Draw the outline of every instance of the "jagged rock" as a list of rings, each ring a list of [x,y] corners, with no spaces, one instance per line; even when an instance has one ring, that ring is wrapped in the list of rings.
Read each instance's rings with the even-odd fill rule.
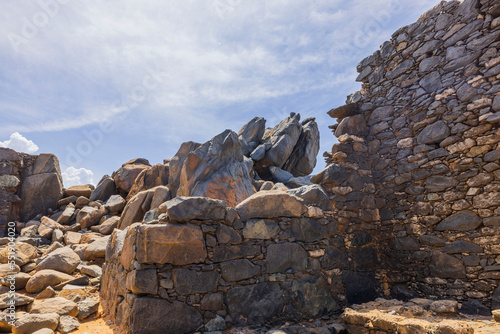
[[[119,229],[123,229],[131,225],[136,222],[141,222],[143,218],[145,213],[149,210],[151,202],[153,198],[154,193],[148,190],[140,192],[131,198],[126,205],[121,216],[118,226]]]
[[[41,218],[41,222],[38,228],[38,232],[41,237],[50,239],[54,230],[57,229],[61,229],[61,231],[64,227],[48,217],[44,216]]]
[[[52,154],[40,154],[35,159],[32,166],[28,166],[23,169],[20,190],[20,196],[21,200],[19,210],[19,216],[22,221],[27,221],[33,218],[40,213],[47,214],[49,208],[56,210],[59,199],[62,197],[62,178],[59,166],[59,162],[56,156]]]
[[[243,126],[238,133],[238,137],[241,143],[242,149],[242,153],[247,156],[259,145],[265,132],[265,128],[266,120],[260,117],[255,117]]]
[[[41,299],[52,298],[57,296],[57,292],[50,286],[49,286],[46,288],[41,292],[37,295],[36,299]]]
[[[135,301],[131,311],[131,321],[130,328],[133,333],[154,333],[177,334],[183,334],[192,332],[199,328],[202,324],[202,316],[196,309],[178,301],[170,302],[164,299],[144,297],[138,297]],[[143,320],[148,318],[148,322]]]
[[[78,312],[78,308],[77,304],[65,298],[60,297],[51,298],[38,300],[39,299],[35,300],[31,306],[30,313],[35,314],[40,314],[55,313],[61,316],[66,315],[73,316],[77,316]]]
[[[482,222],[481,218],[471,211],[460,211],[448,217],[439,223],[436,227],[436,231],[445,231],[449,230],[456,231],[470,231],[475,229],[479,227]]]
[[[112,214],[117,214],[121,212],[125,206],[126,205],[126,201],[119,195],[113,195],[105,202],[107,203],[103,206]]]
[[[110,176],[106,175],[104,175],[100,181],[90,197],[90,201],[96,201],[101,200],[99,201],[105,202],[113,195],[117,195],[117,192],[114,180]]]
[[[69,223],[74,214],[75,210],[75,206],[71,203],[72,204],[68,204],[65,209],[59,217],[58,216],[57,223],[60,224],[64,225],[68,223]]]
[[[18,293],[14,293],[13,296],[9,293],[5,293],[0,295],[0,309],[4,309],[8,308],[11,304],[11,300],[14,299],[15,303],[16,306],[20,306],[27,305],[33,302],[34,298]]]
[[[181,172],[182,168],[187,157],[190,152],[194,151],[202,145],[195,142],[189,141],[191,142],[186,142],[182,143],[178,151],[173,158],[169,161],[169,179],[168,184],[170,189],[172,193],[172,197],[175,197],[180,184],[180,180]]]
[[[80,185],[76,186],[73,186],[69,188],[64,190],[64,197],[76,196],[79,197],[84,196],[82,197],[90,198],[92,193],[94,189],[94,186],[90,185]]]
[[[250,174],[252,167],[251,159],[246,161],[241,151],[241,145],[236,134],[229,130],[227,130],[202,145],[194,151],[188,153],[181,170],[179,187],[177,191],[177,196],[197,196],[213,198],[225,201],[228,206],[233,207],[235,206],[255,192]]]
[[[27,293],[36,293],[40,292],[49,286],[54,286],[62,282],[69,281],[73,279],[73,277],[67,274],[57,271],[49,269],[39,271],[32,276],[27,283],[26,288]]]
[[[181,196],[168,201],[160,206],[160,212],[166,212],[168,215],[169,221],[174,222],[187,222],[193,220],[223,220],[226,214],[226,204],[224,201],[212,199],[207,197],[185,197]]]
[[[107,235],[111,234],[116,227],[117,227],[120,220],[120,216],[114,216],[107,219],[101,224],[99,226],[99,233],[106,235]]]
[[[47,328],[51,330],[55,330],[59,324],[60,316],[55,313],[48,313],[46,314],[26,314],[18,319],[12,329],[13,334],[32,334],[41,329]]]
[[[32,260],[38,258],[38,252],[36,248],[29,244],[21,242],[17,242],[13,248],[15,249],[15,264],[19,266],[23,266]],[[4,247],[0,252],[0,263],[9,263],[9,247]]]
[[[322,187],[316,184],[312,185],[302,186],[298,188],[292,189],[285,191],[288,193],[296,196],[303,199],[305,204],[310,205],[317,206],[323,210],[328,211],[332,211],[332,203],[331,203],[328,195]]]
[[[80,258],[73,250],[68,247],[62,247],[64,248],[59,248],[53,251],[46,256],[45,256],[43,260],[37,264],[36,269],[38,271],[46,269],[50,269],[63,272],[71,275],[80,263]]]
[[[100,303],[98,300],[90,299],[88,298],[84,300],[77,303],[79,312],[78,313],[78,320],[82,320],[87,318],[98,311]]]
[[[316,121],[315,123],[315,118],[306,118],[301,124],[302,130],[299,138],[291,154],[288,158],[283,167],[283,169],[292,173],[295,177],[306,176],[313,172],[317,162],[317,156],[319,151],[320,141],[320,135]]]
[[[129,193],[127,196],[127,200],[128,200],[141,191],[147,190],[153,188],[157,186],[164,186],[168,184],[169,176],[169,166],[164,164],[157,164],[141,171],[136,178],[134,183],[131,188]]]
[[[138,163],[126,163],[114,173],[113,178],[116,188],[120,194],[126,197],[133,185],[137,177],[142,171],[151,167],[149,162],[145,161],[138,161]]]
[[[277,182],[286,183],[291,179],[294,177],[291,173],[284,170],[278,167],[272,166],[269,167],[269,172],[270,172],[272,176],[272,180],[277,183]]]
[[[258,146],[251,155],[255,161],[256,151],[263,148],[265,153],[263,158],[259,159],[255,164],[255,168],[259,175],[264,176],[268,173],[267,170],[269,166],[274,166],[282,168],[292,153],[301,134],[302,128],[300,122],[300,114],[291,113],[290,116],[283,120],[268,133],[265,134],[263,139],[264,143]]]
[[[298,197],[284,192],[278,191],[272,192],[260,192],[255,194],[248,198],[237,206],[236,209],[239,215],[242,219],[259,218],[290,217],[299,217],[308,211],[302,199]]]
[[[58,327],[57,326],[57,331],[61,333],[68,333],[73,331],[79,328],[80,324],[78,320],[74,317],[66,315],[60,317],[60,321]]]
[[[172,224],[164,225],[143,225],[138,228],[140,232],[138,236],[137,259],[139,263],[157,263],[159,264],[170,263],[174,265],[183,265],[202,262],[207,256],[203,234],[199,226],[191,224],[176,225]]]

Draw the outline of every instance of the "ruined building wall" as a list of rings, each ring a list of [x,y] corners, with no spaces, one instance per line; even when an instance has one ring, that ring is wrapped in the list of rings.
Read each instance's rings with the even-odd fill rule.
[[[329,166],[319,180],[336,196],[340,219],[358,222],[356,228],[367,229],[378,242],[376,249],[381,264],[375,269],[382,293],[408,297],[414,293],[427,297],[452,298],[461,301],[475,299],[490,307],[500,281],[500,146],[500,51],[500,4],[493,0],[442,1],[415,23],[400,29],[371,56],[360,62],[358,69],[362,89],[348,98],[347,105],[332,110],[328,113],[339,121],[332,128],[339,141],[327,155]],[[348,178],[334,172],[348,170]],[[493,300],[493,307],[500,307],[499,303]],[[352,170],[356,171],[354,180]]]

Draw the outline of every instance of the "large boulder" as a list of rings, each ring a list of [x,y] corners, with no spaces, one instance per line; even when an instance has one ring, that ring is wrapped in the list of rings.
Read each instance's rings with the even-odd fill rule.
[[[72,280],[73,278],[71,275],[50,269],[45,269],[47,270],[42,270],[33,275],[29,280],[26,286],[26,291],[29,293],[36,293],[40,292],[49,286],[54,286],[58,284],[63,282]]]
[[[15,323],[12,329],[12,334],[31,334],[36,332],[41,329],[47,328],[51,330],[55,330],[59,323],[60,316],[55,313],[48,313],[46,314],[26,314],[20,317]]]
[[[266,120],[261,117],[255,117],[243,126],[238,133],[238,137],[240,141],[242,146],[242,150],[243,154],[247,156],[260,144],[265,131]]]
[[[172,197],[175,197],[180,184],[180,177],[182,168],[187,157],[190,152],[194,151],[202,145],[202,144],[190,141],[182,143],[179,149],[173,158],[169,161],[169,179],[168,184],[170,189],[172,193]]]
[[[133,196],[141,191],[150,189],[157,186],[164,186],[168,184],[169,176],[169,166],[164,164],[157,164],[141,171],[138,175],[127,196],[127,200],[133,197]]]
[[[56,156],[52,154],[41,154],[37,156],[31,156],[31,159],[24,158],[26,165],[23,171],[20,188],[20,195],[21,201],[19,211],[19,216],[22,221],[27,221],[33,218],[40,213],[46,214],[48,209],[50,208],[55,210],[62,196],[63,184],[58,160]]]
[[[37,258],[38,254],[37,248],[29,244],[22,242],[16,242],[14,247],[15,253],[15,258],[14,260],[16,265],[22,266]],[[0,250],[0,263],[4,263],[6,264],[9,262],[11,254],[9,251],[9,247],[5,247]]]
[[[61,316],[65,315],[74,316],[78,315],[78,307],[76,303],[65,298],[61,297],[56,297],[54,298],[50,298],[38,300],[35,300],[31,306],[30,313],[35,314],[40,314],[55,313]]]
[[[131,161],[124,164],[114,173],[113,177],[116,187],[120,194],[126,196],[129,192],[134,184],[137,177],[142,171],[151,167],[148,161],[144,159],[135,159]]]
[[[301,123],[302,129],[300,136],[291,154],[283,167],[283,169],[288,171],[295,176],[306,176],[313,172],[317,162],[317,157],[320,146],[320,135],[316,121],[315,123],[315,118],[307,118]]]
[[[179,187],[177,191],[177,196],[199,196],[222,200],[226,202],[228,206],[234,207],[255,192],[252,182],[251,172],[252,170],[252,164],[251,160],[246,160],[241,151],[241,145],[237,135],[230,130],[226,130],[187,155],[181,170],[180,177]]]
[[[115,184],[114,179],[107,175],[104,175],[93,192],[92,193],[90,197],[90,201],[95,201],[100,200],[104,202],[106,202],[112,195],[116,195],[117,193]]]
[[[46,269],[50,269],[55,270],[69,274],[72,274],[77,267],[80,263],[80,258],[71,248],[67,247],[62,247],[64,248],[59,248],[53,251],[44,257],[42,261],[37,264],[36,269],[38,271]]]
[[[295,195],[280,191],[266,191],[257,193],[248,198],[237,206],[236,209],[241,219],[260,218],[292,217],[301,217],[307,210],[303,200]]]
[[[328,211],[332,210],[332,203],[330,202],[328,194],[326,192],[320,185],[315,184],[313,185],[308,185],[293,189],[285,191],[290,194],[294,195],[303,199],[306,204],[319,207],[323,210],[328,210]]]
[[[64,197],[69,197],[74,196],[78,197],[82,196],[87,198],[91,198],[90,197],[94,189],[94,185],[76,185],[78,186],[73,186],[69,188],[64,190]]]
[[[197,219],[198,220],[223,220],[226,213],[226,205],[224,201],[211,199],[206,197],[184,197],[177,197],[164,203],[160,207],[160,212],[166,212],[170,221],[173,222],[186,222]]]
[[[435,277],[457,279],[466,277],[466,271],[463,262],[453,256],[449,255],[443,253],[438,251],[433,251],[430,266],[430,274]]]
[[[104,258],[105,256],[106,248],[108,241],[110,238],[110,236],[105,236],[107,237],[102,237],[97,239],[91,243],[85,248],[84,255],[84,259],[87,260],[94,260],[98,258]]]

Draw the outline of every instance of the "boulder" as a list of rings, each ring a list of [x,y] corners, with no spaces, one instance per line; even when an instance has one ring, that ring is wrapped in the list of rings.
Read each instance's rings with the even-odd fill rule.
[[[84,258],[87,260],[94,260],[98,258],[104,258],[106,249],[107,243],[110,238],[110,236],[106,236],[106,237],[99,238],[94,241],[88,245],[85,249],[84,254]]]
[[[475,229],[479,227],[482,223],[482,219],[473,212],[465,210],[457,212],[446,218],[437,225],[435,229],[438,231],[449,231],[447,230],[456,231],[470,231]]]
[[[35,314],[40,314],[55,313],[61,316],[65,315],[74,316],[78,315],[78,307],[76,303],[65,298],[59,297],[51,298],[35,300],[31,306],[30,313]]]
[[[439,143],[450,135],[450,128],[442,121],[439,121],[427,126],[421,131],[417,137],[417,144],[428,144]]]
[[[88,298],[84,300],[77,303],[79,312],[78,313],[78,320],[82,320],[90,316],[98,311],[100,303],[98,300]]]
[[[75,210],[75,206],[72,204],[68,204],[60,216],[58,217],[57,222],[59,224],[65,225],[65,224],[69,223],[74,214]]]
[[[358,115],[349,116],[342,119],[339,124],[334,133],[337,138],[345,134],[355,135],[359,136],[366,132],[367,128],[366,121],[363,114],[356,114]],[[319,139],[319,132],[318,137]]]
[[[121,216],[118,226],[119,229],[124,229],[132,224],[137,222],[141,222],[146,212],[149,211],[154,194],[154,192],[150,190],[140,192],[131,198],[126,205]]]
[[[114,214],[119,214],[124,208],[126,204],[126,202],[121,195],[113,195],[105,202],[107,203],[104,205],[104,209],[105,207],[109,213]]]
[[[36,269],[38,271],[46,269],[50,269],[63,272],[71,275],[80,263],[80,258],[71,248],[67,247],[62,247],[64,248],[59,248],[53,251],[44,257],[42,261],[37,264]]]
[[[5,263],[0,264],[0,277],[5,277],[14,273],[19,273],[21,269],[20,268],[17,264],[12,265],[6,262],[9,262],[7,261],[6,260]],[[1,261],[0,262],[0,263],[3,262],[5,261]]]
[[[34,298],[18,293],[10,294],[12,293],[4,293],[0,295],[0,309],[2,310],[7,308],[11,306],[11,301],[14,300],[15,302],[15,306],[20,306],[27,305],[33,302]]]
[[[69,188],[64,190],[64,197],[76,196],[78,197],[82,196],[88,198],[90,198],[92,193],[94,189],[94,185],[79,185],[77,186],[73,186]]]
[[[226,204],[224,201],[212,199],[207,197],[188,197],[180,196],[182,197],[177,197],[162,204],[159,212],[166,212],[170,221],[173,222],[187,222],[193,220],[224,220],[226,212]]]
[[[98,277],[102,275],[102,270],[100,266],[96,265],[83,265],[82,267],[81,265],[80,272],[83,274],[92,277]]]
[[[284,184],[286,183],[294,177],[291,173],[284,170],[278,167],[273,166],[269,166],[269,171],[272,176],[272,180],[277,183],[280,182]]]
[[[189,141],[191,142],[186,142],[182,143],[179,149],[173,158],[169,161],[169,179],[168,184],[170,189],[172,193],[172,197],[175,197],[180,184],[180,177],[182,168],[187,157],[190,152],[194,151],[202,145],[195,142]]]
[[[315,184],[313,185],[308,185],[302,186],[298,188],[287,190],[286,193],[297,196],[303,200],[305,204],[319,207],[323,210],[328,211],[332,211],[332,204],[327,193],[320,185]]]
[[[26,166],[22,173],[20,191],[20,196],[21,200],[19,210],[19,216],[22,221],[27,221],[33,218],[40,213],[47,214],[49,208],[54,210],[57,208],[58,202],[62,197],[63,183],[58,160],[56,156],[52,154],[40,154],[34,160],[31,166]]]
[[[456,279],[459,278],[466,278],[466,273],[464,265],[460,260],[452,256],[443,253],[438,251],[433,251],[430,266],[430,274],[435,277],[448,278]]]
[[[168,186],[158,186],[151,189],[152,192],[153,190],[153,197],[151,201],[150,209],[157,209],[163,203],[170,200],[172,198],[172,194]]]
[[[90,201],[96,201],[101,200],[99,201],[105,202],[113,195],[117,194],[116,188],[114,180],[110,176],[106,175],[104,175],[100,181],[90,197]]]
[[[60,229],[60,230],[64,229],[64,227],[53,220],[45,216],[41,217],[41,222],[38,228],[38,232],[41,237],[50,239],[54,230],[56,229]]]
[[[35,259],[39,256],[36,247],[26,243],[20,242],[16,242],[14,249],[15,249],[15,265],[22,266]],[[5,247],[0,250],[0,263],[9,263],[9,247]]]
[[[66,245],[68,245],[79,244],[81,240],[83,234],[76,232],[69,231],[65,233],[64,237],[64,241]]]
[[[297,196],[280,191],[268,191],[266,192],[260,192],[253,195],[242,202],[236,207],[236,209],[241,219],[260,218],[293,217],[299,217],[308,212],[303,200]]]
[[[58,327],[57,326],[57,331],[61,333],[68,333],[73,331],[79,328],[80,324],[78,320],[74,317],[66,315],[60,317],[60,321]]]
[[[107,235],[111,234],[116,227],[117,227],[120,220],[120,216],[112,216],[104,221],[103,223],[99,225],[99,233],[104,234],[102,235]]]
[[[27,293],[36,293],[40,292],[49,286],[54,286],[62,282],[69,281],[73,279],[73,277],[65,273],[49,269],[39,271],[32,276],[27,283],[26,288]]]
[[[5,286],[11,286],[11,283],[14,283],[15,289],[18,290],[24,289],[28,281],[31,277],[32,276],[26,273],[21,272],[13,275],[9,275],[1,280],[1,284]]]
[[[147,190],[153,188],[157,186],[165,186],[168,184],[169,176],[169,166],[164,164],[158,164],[145,169],[140,172],[131,188],[129,193],[127,196],[127,200],[133,197],[133,196],[141,191]]]
[[[46,314],[26,314],[20,317],[16,321],[14,326],[12,329],[12,334],[32,334],[39,330],[47,328],[51,330],[55,330],[59,324],[60,316],[55,313],[48,313]]]
[[[120,194],[126,197],[129,192],[134,184],[137,177],[143,170],[150,168],[150,164],[130,163],[125,164],[115,172],[113,177],[115,184],[116,188]]]
[[[213,198],[225,201],[228,206],[234,207],[255,192],[252,182],[251,172],[252,168],[252,164],[251,160],[246,160],[241,150],[241,145],[236,134],[229,130],[227,130],[216,136],[193,151],[188,153],[181,170],[180,177],[179,187],[177,191],[177,196],[197,196]]]
[[[203,234],[199,226],[191,224],[185,224],[181,225],[175,224],[167,224],[163,225],[140,225],[137,244],[136,256],[139,263],[147,263],[164,264],[169,263],[175,265],[184,265],[201,262],[205,260],[207,255]]]
[[[238,137],[241,143],[242,149],[242,153],[247,156],[260,144],[265,131],[266,120],[261,117],[255,117],[243,126],[238,133]]]
[[[201,314],[194,308],[178,301],[170,302],[164,299],[145,297],[136,298],[131,311],[131,320],[130,329],[132,333],[153,333],[176,334],[183,334],[193,332],[202,326],[203,320]]]
[[[86,215],[78,222],[80,225],[82,229],[89,228],[92,226],[96,225],[100,222],[101,218],[107,214],[108,214],[108,210],[105,206],[101,206],[101,207],[97,209],[92,211],[87,215]]]

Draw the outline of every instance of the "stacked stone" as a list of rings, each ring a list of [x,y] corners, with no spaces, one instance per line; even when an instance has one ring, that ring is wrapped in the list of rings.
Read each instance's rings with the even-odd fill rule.
[[[375,266],[377,259],[362,246],[373,247],[373,240],[364,232],[357,232],[354,236],[339,234],[345,228],[337,222],[332,212],[306,206],[302,199],[289,193],[269,191],[253,195],[233,209],[221,201],[202,197],[177,197],[160,205],[160,221],[133,224],[122,231],[115,229],[108,244],[103,272],[101,299],[112,320],[120,326],[123,333],[155,331],[178,333],[190,332],[204,327],[206,331],[221,330],[228,326],[265,325],[280,323],[289,320],[312,319],[338,312],[346,302],[362,302],[374,297],[375,279],[355,276],[358,267]]]
[[[384,277],[380,282],[387,295],[402,285],[407,287],[406,294],[452,298],[462,301],[475,299],[490,307],[494,290],[500,282],[500,252],[498,230],[500,223],[500,95],[500,4],[492,0],[444,1],[426,13],[415,23],[400,29],[371,56],[359,63],[357,80],[363,83],[361,91],[350,96],[347,105],[333,110],[328,114],[340,120],[338,126],[332,126],[339,141],[327,155],[331,170],[340,168],[355,159],[371,173],[375,210],[379,210],[379,217],[373,216],[371,226],[380,226],[375,237],[381,240],[379,252],[382,258],[379,278]],[[322,184],[337,183],[337,175],[323,178]],[[348,202],[340,198],[336,208],[345,208]],[[359,216],[350,220],[363,219],[359,210]]]

